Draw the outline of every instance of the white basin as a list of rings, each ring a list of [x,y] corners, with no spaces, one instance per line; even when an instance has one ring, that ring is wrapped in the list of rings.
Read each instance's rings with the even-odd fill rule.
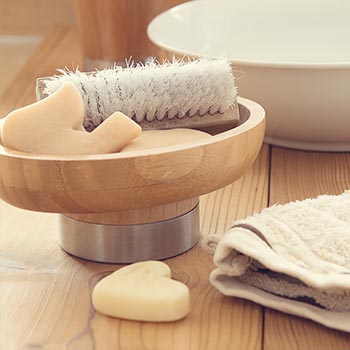
[[[276,145],[309,150],[332,151],[350,151],[350,0],[292,0],[288,1],[274,0],[208,0],[188,2],[167,11],[156,17],[148,26],[148,34],[151,40],[169,54],[197,56],[226,57],[232,61],[234,69],[246,73],[237,83],[240,95],[247,97],[260,103],[265,107],[267,115],[266,141]]]

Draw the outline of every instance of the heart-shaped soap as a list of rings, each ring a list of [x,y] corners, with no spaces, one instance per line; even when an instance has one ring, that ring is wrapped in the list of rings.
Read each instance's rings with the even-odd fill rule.
[[[98,282],[93,291],[92,298],[93,305],[97,311],[110,316],[132,320],[145,321],[162,322],[179,320],[187,315],[189,311],[189,290],[186,285],[171,278],[171,270],[165,263],[157,261],[146,261],[133,264],[120,269]]]

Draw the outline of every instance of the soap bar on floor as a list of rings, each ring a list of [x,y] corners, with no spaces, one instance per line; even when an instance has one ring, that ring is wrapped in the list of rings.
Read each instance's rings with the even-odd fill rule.
[[[188,314],[190,305],[189,298],[189,290],[186,285],[171,278],[171,270],[165,263],[157,261],[146,261],[133,264],[120,269],[98,282],[93,291],[92,300],[94,306],[96,310],[104,314],[115,317],[132,320],[158,322],[175,321],[184,317]]]

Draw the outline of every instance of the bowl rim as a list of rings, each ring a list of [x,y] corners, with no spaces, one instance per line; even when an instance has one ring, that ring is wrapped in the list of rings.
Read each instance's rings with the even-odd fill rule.
[[[233,58],[222,55],[218,55],[200,54],[175,47],[176,48],[170,46],[162,40],[157,40],[154,36],[154,32],[155,28],[158,24],[159,18],[166,17],[173,13],[188,7],[198,6],[199,3],[206,4],[211,2],[205,1],[189,1],[182,4],[180,4],[165,11],[153,18],[147,26],[147,34],[152,43],[165,50],[174,54],[186,57],[187,56],[197,58],[201,57],[218,58],[224,58],[232,62],[233,66],[262,67],[274,68],[305,69],[341,69],[350,68],[350,61],[340,62],[309,62],[281,61],[274,61],[244,60],[236,60]]]
[[[260,124],[265,121],[265,110],[261,105],[251,100],[237,96],[237,103],[247,109],[250,113],[249,117],[241,124],[233,128],[208,138],[165,147],[121,153],[116,153],[93,155],[79,155],[73,156],[39,154],[23,152],[9,149],[0,144],[0,157],[5,157],[30,160],[49,161],[57,161],[61,162],[72,161],[110,160],[125,159],[135,159],[145,157],[168,154],[184,151],[216,143],[244,133],[256,127]],[[0,131],[5,119],[7,117],[0,119]]]

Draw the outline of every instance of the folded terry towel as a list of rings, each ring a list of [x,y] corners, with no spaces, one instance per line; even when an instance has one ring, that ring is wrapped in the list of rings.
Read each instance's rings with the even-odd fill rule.
[[[350,193],[337,196],[322,195],[317,198],[294,202],[284,205],[276,205],[266,209],[260,213],[234,223],[233,227],[225,234],[216,247],[214,262],[218,268],[211,273],[210,279],[213,286],[226,295],[244,298],[281,311],[308,318],[332,328],[350,332]]]

